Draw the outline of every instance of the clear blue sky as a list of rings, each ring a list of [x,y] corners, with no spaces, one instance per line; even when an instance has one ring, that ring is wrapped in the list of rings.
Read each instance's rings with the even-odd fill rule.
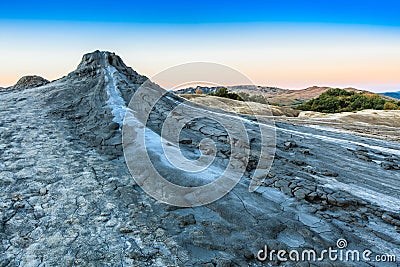
[[[168,67],[186,62],[205,61],[220,63],[235,68],[250,77],[255,83],[286,88],[302,88],[314,85],[322,85],[342,87],[350,86],[377,91],[400,91],[400,1],[390,0],[342,0],[230,1],[102,1],[17,1],[0,2],[0,86],[12,85],[19,77],[28,74],[38,74],[50,79],[61,77],[75,68],[83,54],[97,49],[113,51],[121,55],[125,62],[141,73],[150,77]]]
[[[2,1],[0,5],[0,18],[5,19],[28,20],[49,20],[109,22],[187,24],[206,23],[226,23],[232,22],[236,23],[251,22],[307,22],[353,24],[381,25],[388,26],[400,26],[400,1],[396,0],[313,0],[250,1],[228,1],[224,0],[214,1],[207,0],[199,1],[110,1],[99,0],[95,1],[80,1],[76,0],[64,1],[20,1]]]

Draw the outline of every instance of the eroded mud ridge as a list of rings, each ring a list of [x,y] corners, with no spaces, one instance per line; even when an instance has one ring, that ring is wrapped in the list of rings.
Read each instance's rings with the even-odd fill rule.
[[[0,93],[0,155],[1,218],[0,231],[0,266],[266,266],[266,264],[288,266],[376,266],[375,262],[302,262],[258,261],[254,255],[267,244],[270,249],[314,249],[318,251],[335,246],[339,237],[347,240],[349,249],[370,250],[377,254],[392,253],[400,260],[400,144],[331,131],[282,123],[276,125],[276,154],[272,167],[263,184],[256,192],[249,193],[248,186],[251,167],[236,187],[222,199],[202,207],[190,208],[178,208],[157,202],[145,194],[130,175],[123,158],[121,136],[121,115],[135,91],[147,79],[126,66],[119,57],[111,53],[97,51],[84,56],[76,71],[63,78],[40,87]],[[222,165],[229,155],[225,133],[214,123],[205,119],[189,125],[182,134],[180,147],[190,155],[197,147],[197,141],[209,136],[219,145],[217,155]],[[157,132],[162,124],[167,113],[182,100],[172,94],[168,94],[154,107],[147,126]],[[174,169],[164,169],[165,173],[179,180],[180,172]],[[247,127],[257,129],[251,117],[245,117]],[[254,161],[257,157],[257,144],[253,146]],[[216,111],[215,116],[226,116]],[[386,266],[397,266],[398,262]]]

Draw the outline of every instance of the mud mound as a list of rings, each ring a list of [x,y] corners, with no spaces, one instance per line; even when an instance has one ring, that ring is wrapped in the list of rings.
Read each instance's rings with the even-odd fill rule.
[[[17,83],[11,88],[13,89],[24,89],[38,87],[49,83],[49,81],[39,76],[33,75],[31,76],[25,76],[19,79]]]

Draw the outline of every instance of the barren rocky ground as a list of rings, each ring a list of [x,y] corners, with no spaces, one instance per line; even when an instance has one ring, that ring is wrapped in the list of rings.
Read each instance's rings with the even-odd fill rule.
[[[88,147],[70,132],[72,125],[67,120],[50,117],[40,91],[30,89],[1,95],[1,175],[1,224],[0,228],[1,250],[0,266],[90,266],[107,265],[112,266],[131,265],[142,266],[156,264],[162,266],[176,263],[176,256],[184,253],[160,226],[157,217],[152,216],[151,202],[145,194],[138,192],[133,180],[121,160],[112,161]]]
[[[299,125],[307,125],[321,129],[346,132],[361,136],[379,139],[387,141],[400,142],[400,133],[398,129],[400,126],[400,111],[396,110],[362,110],[364,111],[352,112],[345,112],[337,114],[326,114],[315,112],[301,112],[297,118],[274,117],[275,120],[284,121]]]
[[[183,94],[182,97],[189,100],[194,103],[227,111],[242,114],[251,114],[268,119],[278,121],[287,122],[291,124],[310,126],[318,129],[333,130],[346,132],[361,136],[369,137],[389,141],[400,142],[400,133],[398,129],[400,126],[400,111],[396,110],[366,110],[355,112],[346,112],[334,114],[321,113],[317,112],[296,110],[289,107],[268,105],[252,102],[246,102],[213,96],[189,94]]]
[[[98,51],[84,56],[77,70],[61,79],[36,88],[0,92],[0,201],[0,266],[266,266],[270,265],[295,266],[398,266],[399,262],[380,264],[373,262],[342,262],[325,260],[321,262],[283,262],[276,260],[261,263],[254,257],[265,245],[273,249],[313,248],[320,250],[335,247],[338,238],[346,238],[350,249],[370,249],[375,254],[391,253],[400,258],[400,145],[397,143],[283,122],[276,122],[276,152],[273,164],[262,185],[255,192],[249,193],[248,188],[251,166],[237,186],[224,197],[208,205],[192,208],[179,208],[160,203],[145,194],[130,175],[122,153],[121,134],[109,101],[110,86],[118,90],[126,105],[138,86],[146,79],[124,65],[119,57],[111,53]],[[183,138],[192,138],[193,142],[183,142],[181,148],[189,154],[196,150],[200,138],[209,137],[218,143],[220,163],[225,163],[225,133],[207,119],[200,119],[184,131]],[[147,126],[157,132],[167,112],[183,99],[168,93],[153,110]],[[179,180],[184,176],[179,170],[163,167],[171,179]],[[249,116],[243,119],[249,131],[256,132],[257,126]],[[257,139],[251,149],[257,155]],[[215,116],[227,116],[224,112],[215,111]]]
[[[297,117],[301,111],[293,109],[289,107],[284,107],[269,105],[253,102],[247,102],[212,96],[205,95],[185,94],[180,95],[180,96],[190,101],[204,106],[218,108],[226,111],[231,112],[242,114],[258,115],[265,116],[271,115],[276,116]]]

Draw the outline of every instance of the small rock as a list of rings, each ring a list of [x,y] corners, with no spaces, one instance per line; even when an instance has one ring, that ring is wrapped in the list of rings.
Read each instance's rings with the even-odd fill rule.
[[[138,259],[143,256],[141,252],[141,250],[134,240],[130,240],[129,244],[130,244],[129,250],[128,248],[126,251],[126,257],[130,258],[131,259]]]
[[[122,143],[122,139],[120,135],[115,135],[115,136],[111,138],[104,141],[104,145],[107,146],[112,146],[121,145]]]
[[[132,233],[134,230],[131,228],[123,227],[118,230],[122,233]]]
[[[96,220],[102,222],[106,222],[110,220],[110,217],[104,216],[99,216],[95,217]]]
[[[297,160],[291,160],[290,162],[294,164],[294,165],[301,166],[305,166],[308,164],[303,161]]]
[[[188,225],[196,224],[196,222],[195,218],[193,214],[190,214],[183,216],[178,219],[180,220],[179,225],[180,227],[184,227]]]
[[[158,249],[153,247],[148,247],[150,248],[145,248],[141,250],[144,256],[148,258],[154,257],[159,251]]]
[[[393,218],[387,213],[383,213],[381,217],[382,217],[382,219],[386,222],[390,222]]]
[[[329,177],[338,177],[338,173],[326,171],[324,171],[323,170],[322,175]]]
[[[109,124],[108,127],[109,130],[115,130],[119,129],[119,124],[115,122],[113,122]]]
[[[304,189],[301,189],[303,188],[297,190],[293,193],[296,198],[300,199],[304,199],[310,192],[308,190]]]
[[[111,216],[111,212],[102,212],[101,211],[100,216]]]
[[[382,162],[381,165],[382,168],[386,170],[390,170],[399,169],[397,165],[393,163],[386,162]]]
[[[243,252],[243,256],[247,259],[249,260],[254,258],[254,254],[248,249],[246,247]]]
[[[134,250],[130,251],[126,253],[126,257],[127,257],[131,259],[135,260],[139,259],[142,255],[139,250]]]
[[[25,206],[25,204],[19,201],[17,202],[15,202],[13,206],[16,210],[17,209],[24,208]]]
[[[165,231],[163,229],[159,228],[155,231],[155,236],[159,238],[165,236]]]
[[[179,143],[184,144],[191,144],[192,142],[192,140],[188,139],[183,139],[179,140]]]
[[[295,141],[288,141],[284,142],[284,146],[287,150],[288,149],[297,147],[297,145]]]
[[[41,218],[45,216],[45,213],[43,209],[39,206],[37,207],[35,207],[34,214],[35,217],[37,218]]]
[[[230,267],[231,265],[231,260],[223,258],[217,258],[214,263],[216,266],[217,267]]]
[[[20,194],[14,194],[11,199],[11,200],[15,202],[19,201],[23,199],[23,196]]]
[[[300,152],[305,155],[312,155],[312,153],[308,150],[301,150]]]
[[[360,154],[356,154],[356,157],[360,159],[361,160],[369,162],[373,161],[369,158],[369,157],[368,155]]]
[[[46,195],[47,193],[48,192],[46,188],[40,188],[39,193],[41,195]]]
[[[389,162],[394,162],[394,158],[388,157],[384,159]]]
[[[87,204],[86,200],[83,196],[79,196],[78,198],[77,196],[76,202],[77,206],[82,207],[86,205]]]
[[[303,167],[302,170],[306,172],[311,174],[316,175],[317,173],[314,169],[314,167],[310,166],[305,166],[307,167]]]
[[[106,228],[107,227],[115,227],[118,223],[118,222],[115,218],[113,218],[109,220],[105,223]]]
[[[277,180],[275,183],[275,187],[279,188],[288,187],[289,187],[289,182],[285,180],[281,179],[282,180]]]
[[[306,196],[306,200],[311,201],[313,201],[318,198],[318,194],[316,192],[312,192]]]

